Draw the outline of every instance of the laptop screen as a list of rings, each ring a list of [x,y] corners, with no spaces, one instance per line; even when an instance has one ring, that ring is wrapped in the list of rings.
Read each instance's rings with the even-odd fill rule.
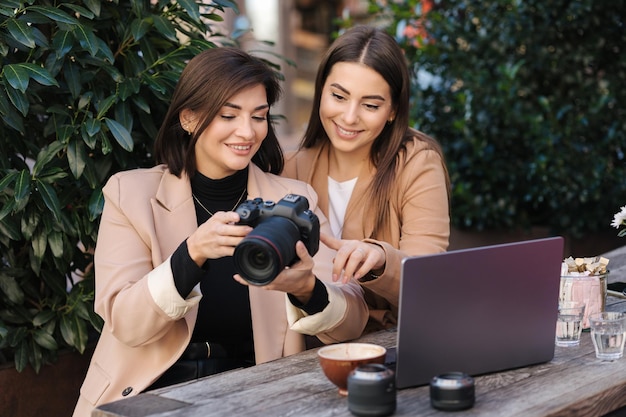
[[[472,375],[476,375],[546,362],[553,358],[561,264],[563,257],[563,237],[548,238],[452,251],[438,254],[403,259],[396,354],[396,383],[399,388],[427,384],[434,376],[446,372],[460,371]]]

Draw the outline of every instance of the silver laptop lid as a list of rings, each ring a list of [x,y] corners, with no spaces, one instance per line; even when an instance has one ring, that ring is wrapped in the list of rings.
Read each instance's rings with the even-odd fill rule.
[[[476,375],[520,367],[549,361],[553,358],[561,264],[563,257],[563,237],[555,237],[460,250],[403,259],[396,354],[396,382],[398,388],[428,384],[433,376],[446,372],[458,371]]]

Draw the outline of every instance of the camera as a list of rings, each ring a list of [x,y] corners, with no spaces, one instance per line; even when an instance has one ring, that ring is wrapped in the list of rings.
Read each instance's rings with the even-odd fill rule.
[[[348,391],[348,407],[352,414],[361,417],[371,417],[388,416],[394,413],[396,409],[396,395],[395,374],[392,370],[381,364],[375,364],[371,363],[358,366],[348,377],[347,385]]]
[[[233,258],[235,271],[251,284],[261,286],[269,284],[285,267],[294,264],[298,259],[295,250],[296,241],[301,240],[312,257],[319,249],[320,226],[318,217],[309,209],[309,201],[303,196],[290,193],[277,202],[264,200],[260,198],[244,201],[235,210],[240,216],[239,224],[253,226],[253,230],[235,247]]]

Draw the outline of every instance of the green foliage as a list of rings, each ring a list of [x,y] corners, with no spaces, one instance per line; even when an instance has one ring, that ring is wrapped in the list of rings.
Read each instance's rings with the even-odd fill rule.
[[[71,0],[56,2],[45,0],[3,0],[0,6],[0,54],[3,62],[0,77],[0,318],[0,363],[12,360],[20,372],[29,364],[37,371],[46,363],[53,361],[59,348],[68,347],[84,352],[90,332],[101,328],[101,319],[93,311],[94,288],[92,266],[94,245],[103,202],[101,187],[113,172],[152,164],[151,147],[174,87],[187,60],[202,50],[216,46],[210,39],[220,36],[209,23],[223,20],[220,13],[227,8],[237,9],[235,3],[227,0],[199,3],[192,0],[139,1],[135,0]]]
[[[421,19],[420,2],[415,0],[386,2],[370,0],[370,12],[377,15],[404,48],[416,78],[413,94],[412,120],[418,128],[436,137],[444,147],[453,185],[452,220],[456,227],[477,229],[524,228],[533,225],[549,226],[554,232],[580,236],[593,231],[608,229],[613,213],[626,202],[626,111],[624,105],[626,101],[626,1],[550,0],[458,0],[434,1],[434,8]],[[427,31],[426,39],[415,35],[420,23]]]

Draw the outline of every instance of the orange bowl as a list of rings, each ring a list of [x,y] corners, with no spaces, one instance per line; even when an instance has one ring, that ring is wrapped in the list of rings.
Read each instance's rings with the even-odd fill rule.
[[[347,380],[351,371],[363,364],[374,363],[384,364],[386,353],[386,349],[379,345],[364,343],[340,343],[322,347],[318,351],[319,362],[326,377],[339,388],[340,395],[347,395]]]

